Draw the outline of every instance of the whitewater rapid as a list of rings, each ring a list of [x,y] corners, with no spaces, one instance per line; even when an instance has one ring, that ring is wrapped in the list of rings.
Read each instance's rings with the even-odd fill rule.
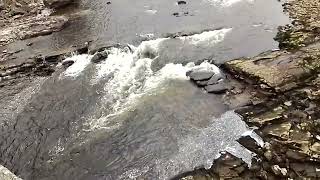
[[[183,37],[171,38],[161,38],[142,42],[137,48],[131,45],[111,47],[104,50],[109,56],[98,63],[91,62],[92,55],[83,54],[70,57],[64,60],[75,62],[58,76],[61,81],[74,81],[81,78],[91,87],[99,86],[101,89],[96,107],[86,116],[84,132],[77,135],[91,134],[79,142],[80,146],[90,146],[91,138],[102,132],[110,134],[119,132],[123,132],[132,138],[139,134],[136,138],[146,137],[145,142],[141,142],[145,148],[138,151],[129,152],[123,151],[129,159],[109,164],[109,168],[121,167],[121,163],[133,164],[133,166],[123,167],[115,177],[122,179],[134,179],[140,176],[147,176],[151,172],[156,173],[155,179],[168,179],[179,173],[190,171],[197,167],[210,168],[214,159],[219,157],[221,151],[227,151],[241,158],[250,165],[252,154],[235,141],[243,135],[251,132],[238,115],[231,110],[224,113],[220,116],[216,116],[210,109],[211,104],[219,103],[212,99],[200,100],[206,96],[215,98],[192,84],[186,74],[189,70],[200,69],[213,71],[217,74],[222,73],[219,68],[205,57],[201,57],[203,62],[190,62],[176,63],[180,54],[178,51],[172,62],[168,59],[169,63],[153,68],[153,64],[163,57],[168,50],[179,47],[198,48],[204,47],[209,48],[221,42],[232,29],[219,29],[221,30],[208,31]],[[169,147],[156,147],[162,145],[147,145],[149,141],[156,141],[161,144],[171,140],[166,138],[162,140],[162,133],[152,129],[157,128],[159,123],[164,132],[174,127],[178,131],[167,134],[175,140],[175,145],[166,144]],[[60,138],[52,151],[57,155],[62,154],[65,148]],[[204,124],[199,127],[192,125],[192,121],[199,121],[191,118],[202,118]],[[148,159],[143,161],[144,165],[140,167],[140,159],[136,162],[134,158],[152,155]],[[157,151],[173,151],[177,151],[168,156]],[[150,127],[143,130],[138,126],[146,123]],[[116,136],[110,141],[124,141],[120,137]],[[190,98],[193,107],[189,107],[185,100]],[[142,117],[137,119],[132,115],[137,112]],[[166,116],[172,113],[176,114],[172,120]],[[176,105],[172,104],[169,99],[175,100]],[[189,118],[191,122],[184,120],[182,118]],[[199,100],[193,96],[201,96]],[[148,116],[155,116],[149,120]],[[154,132],[161,133],[155,136]],[[202,108],[208,108],[205,112]],[[152,138],[159,138],[158,141]],[[172,123],[173,127],[168,126]],[[130,140],[134,142],[135,138]]]

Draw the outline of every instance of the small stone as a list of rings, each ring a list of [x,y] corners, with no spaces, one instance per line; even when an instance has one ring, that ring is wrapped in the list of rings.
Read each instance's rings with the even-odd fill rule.
[[[285,168],[280,168],[280,166],[278,165],[273,165],[272,167],[271,165],[271,169],[275,175],[279,175],[286,176],[288,172]]]
[[[264,153],[264,157],[269,161],[271,161],[273,156],[271,151],[269,150]]]
[[[178,17],[180,15],[178,14],[180,13],[176,12],[171,15]]]
[[[228,89],[224,83],[218,83],[220,84],[209,85],[205,87],[205,90],[209,93],[220,94],[226,92]]]
[[[206,71],[202,70],[200,71],[195,71],[187,72],[187,76],[191,77],[189,78],[195,81],[198,81],[209,80],[215,73],[211,71]]]
[[[287,101],[283,104],[287,106],[292,106],[292,101]]]

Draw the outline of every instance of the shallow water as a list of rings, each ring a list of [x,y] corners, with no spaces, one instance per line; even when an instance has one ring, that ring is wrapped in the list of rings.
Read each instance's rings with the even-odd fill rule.
[[[79,4],[65,10],[64,13],[69,13],[71,17],[70,22],[65,29],[52,35],[35,38],[26,41],[14,43],[8,47],[8,51],[20,49],[25,49],[18,53],[13,61],[19,61],[20,57],[28,57],[36,55],[41,55],[50,54],[55,51],[62,51],[78,45],[82,45],[88,41],[93,41],[90,47],[110,46],[118,43],[123,44],[132,44],[138,46],[143,40],[155,39],[165,37],[174,34],[192,34],[202,32],[206,30],[225,29],[232,28],[232,32],[226,37],[222,43],[205,52],[211,54],[206,58],[213,59],[221,63],[231,59],[246,56],[253,56],[265,51],[278,48],[278,43],[273,40],[277,32],[277,26],[290,23],[289,19],[282,11],[281,3],[276,0],[267,1],[263,0],[189,0],[186,5],[177,5],[176,1],[168,0],[140,0],[133,3],[129,0],[116,0],[112,1],[98,0],[93,1],[89,0],[82,0]],[[180,13],[179,17],[174,16],[173,13]],[[30,47],[25,44],[34,43]],[[187,49],[182,53],[188,53],[189,49]],[[203,52],[195,52],[196,55]]]
[[[61,48],[96,38],[95,45],[121,43],[125,46],[108,48],[109,56],[99,63],[91,63],[91,55],[82,54],[66,58],[76,63],[67,68],[60,65],[52,77],[36,80],[29,88],[13,97],[3,101],[4,114],[11,110],[13,115],[4,115],[0,122],[2,130],[0,134],[0,163],[25,179],[132,179],[169,179],[177,175],[199,167],[209,168],[213,160],[218,157],[220,151],[229,151],[249,163],[252,155],[235,141],[249,130],[239,116],[233,112],[231,108],[224,104],[222,96],[209,94],[192,84],[186,76],[187,71],[200,66],[221,73],[217,66],[209,63],[219,64],[232,57],[250,55],[277,47],[277,43],[272,40],[277,26],[285,23],[287,19],[281,12],[280,3],[260,0],[250,1],[225,0],[219,1],[188,1],[186,5],[178,5],[173,1],[146,1],[142,0],[132,3],[127,0],[111,1],[111,5],[104,1],[82,1],[80,8],[90,8],[89,12],[77,19],[64,30],[46,37],[36,38],[32,48],[46,49]],[[166,35],[184,31],[185,36],[170,38]],[[172,16],[173,12],[184,13],[179,17]],[[45,47],[41,46],[44,39],[49,43]]]

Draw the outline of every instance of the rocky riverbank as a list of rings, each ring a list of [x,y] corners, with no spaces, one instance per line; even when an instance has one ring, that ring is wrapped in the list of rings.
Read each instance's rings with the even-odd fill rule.
[[[320,2],[311,0],[293,0],[284,4],[285,10],[293,20],[292,24],[284,27],[279,27],[279,32],[276,38],[279,41],[281,50],[264,53],[252,58],[242,58],[230,61],[224,64],[223,68],[235,78],[251,87],[253,92],[251,99],[256,99],[256,102],[245,108],[238,109],[237,112],[243,116],[245,122],[251,127],[263,138],[264,146],[259,145],[254,139],[249,136],[239,139],[239,143],[256,154],[256,159],[254,159],[251,166],[245,165],[241,160],[225,152],[219,159],[215,161],[211,169],[207,170],[201,169],[191,172],[180,179],[276,179],[320,179],[320,138],[319,105],[320,95],[319,91],[320,85],[320,68],[319,64],[320,52],[320,44],[318,40],[320,20]]]
[[[11,63],[12,60],[16,59],[15,54],[20,52],[22,50],[12,51],[8,51],[5,46],[16,41],[23,40],[39,36],[47,35],[53,32],[62,30],[65,25],[68,21],[68,17],[61,15],[57,16],[51,14],[58,8],[67,5],[73,1],[67,0],[0,0],[0,48],[2,52],[0,54],[0,99],[4,100],[21,91],[27,86],[28,82],[32,82],[34,77],[39,76],[46,76],[51,75],[54,70],[54,67],[63,56],[75,50],[75,49],[68,50],[61,52],[49,54],[42,57],[34,57],[29,59],[25,58],[23,62]],[[21,179],[17,177],[6,168],[0,165],[0,180],[18,180]],[[81,50],[81,48],[76,48],[77,50]],[[30,47],[32,44],[28,44]]]

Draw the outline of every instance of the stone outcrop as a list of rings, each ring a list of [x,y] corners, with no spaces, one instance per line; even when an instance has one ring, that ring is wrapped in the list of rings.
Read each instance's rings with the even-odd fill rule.
[[[53,32],[61,30],[68,20],[66,17],[62,16],[50,16],[48,17],[45,16],[41,17],[32,17],[15,22],[4,28],[0,29],[0,46],[3,46],[8,44],[17,40],[22,40],[34,37],[43,35],[47,35]]]

